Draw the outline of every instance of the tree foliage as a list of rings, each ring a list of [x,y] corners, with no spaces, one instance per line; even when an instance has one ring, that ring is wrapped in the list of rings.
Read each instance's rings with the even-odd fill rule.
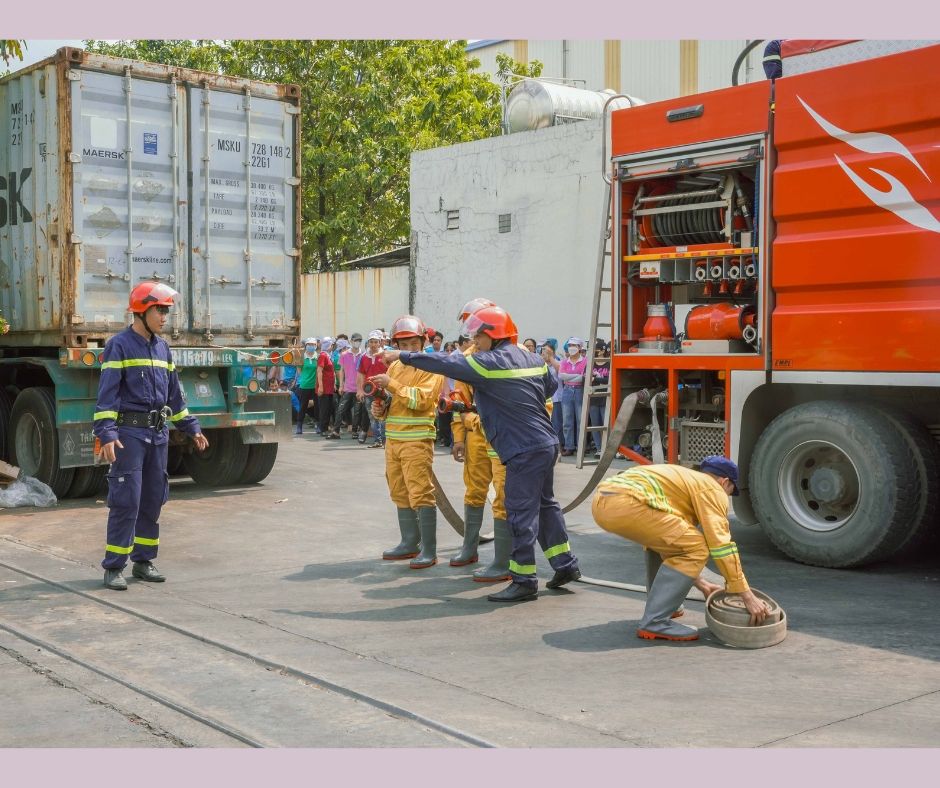
[[[3,60],[5,65],[9,65],[10,60],[15,57],[21,61],[24,59],[23,54],[23,49],[26,48],[26,40],[8,40],[0,39],[0,56]]]
[[[484,74],[475,71],[480,61],[468,61],[464,41],[422,40],[235,40],[231,41],[141,40],[112,43],[86,41],[87,48],[97,52],[301,87],[303,270],[331,270],[348,261],[409,243],[409,165],[412,152],[497,135],[501,128],[499,88]],[[513,70],[527,67],[509,59],[504,62]]]

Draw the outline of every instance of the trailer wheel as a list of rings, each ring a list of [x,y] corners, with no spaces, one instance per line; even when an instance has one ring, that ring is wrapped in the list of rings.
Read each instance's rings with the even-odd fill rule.
[[[185,469],[197,484],[208,486],[226,486],[236,484],[245,469],[248,457],[249,447],[241,441],[241,437],[236,429],[207,430],[208,448],[202,452],[194,452],[184,455],[183,461]]]
[[[13,400],[2,385],[0,385],[0,460],[9,461],[9,451],[8,444],[11,412],[13,405]]]
[[[248,457],[244,471],[238,480],[238,484],[252,484],[260,482],[269,475],[276,461],[278,446],[277,442],[267,444],[252,444],[248,446]]]
[[[760,436],[751,461],[750,490],[754,508],[763,531],[780,550],[796,560],[811,565],[838,568],[857,567],[887,558],[906,540],[921,503],[921,480],[914,452],[901,431],[886,415],[871,406],[829,401],[800,404],[777,417]]]
[[[185,470],[183,467],[183,454],[179,446],[171,445],[168,448],[167,463],[167,472],[170,477],[176,476],[185,475]]]
[[[106,484],[108,466],[82,466],[74,469],[74,476],[71,484],[65,496],[67,498],[87,498],[96,495]]]
[[[899,557],[935,552],[938,545],[940,532],[937,528],[936,519],[940,513],[940,450],[935,439],[923,424],[902,409],[878,403],[874,407],[893,423],[903,436],[914,456],[917,467],[920,486],[920,495],[917,512],[910,524],[909,532],[893,555]]]
[[[21,468],[23,472],[48,485],[59,498],[65,497],[72,483],[75,468],[59,468],[59,451],[54,390],[46,387],[25,388],[17,397],[12,408],[8,441],[8,450],[11,463]]]

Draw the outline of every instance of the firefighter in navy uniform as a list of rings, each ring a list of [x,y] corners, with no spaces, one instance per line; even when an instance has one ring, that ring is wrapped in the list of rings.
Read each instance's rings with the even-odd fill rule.
[[[514,344],[518,333],[509,315],[499,307],[484,307],[470,315],[463,330],[474,338],[478,353],[468,356],[458,353],[447,356],[411,352],[389,351],[385,353],[385,364],[395,361],[473,385],[478,413],[485,435],[506,467],[505,504],[512,544],[509,572],[512,582],[506,589],[487,597],[496,603],[537,599],[538,591],[534,548],[537,540],[555,572],[547,587],[556,588],[581,577],[577,557],[571,552],[563,514],[553,494],[553,470],[559,454],[559,445],[545,404],[556,388],[543,359]]]
[[[129,557],[133,564],[133,576],[145,581],[162,582],[166,579],[153,566],[159,543],[159,515],[169,493],[167,462],[169,422],[192,437],[198,451],[209,446],[196,418],[188,414],[168,343],[160,337],[177,292],[163,283],[147,282],[135,287],[130,296],[130,310],[134,315],[133,325],[110,339],[104,350],[93,430],[101,445],[100,456],[102,462],[110,463],[108,503],[109,509],[105,558],[102,563],[105,587],[115,590],[127,590],[122,571]]]

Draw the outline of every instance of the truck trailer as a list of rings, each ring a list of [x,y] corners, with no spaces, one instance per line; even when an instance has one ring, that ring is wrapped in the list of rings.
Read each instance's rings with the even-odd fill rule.
[[[728,456],[739,464],[741,496],[734,499],[734,512],[745,525],[757,522],[779,549],[799,562],[828,567],[853,567],[930,548],[937,541],[940,486],[940,189],[940,46],[917,42],[784,41],[784,77],[611,112],[610,149],[601,168],[611,183],[610,265],[599,255],[597,304],[610,297],[613,347],[609,426],[623,397],[643,388],[655,393],[662,409],[635,411],[622,446],[643,462],[661,445],[666,461],[693,466],[712,453]],[[593,321],[607,326],[606,300]]]
[[[278,441],[290,438],[290,395],[264,393],[255,372],[260,367],[294,365],[299,331],[300,214],[299,88],[101,55],[69,47],[38,63],[0,79],[0,314],[10,327],[0,338],[0,456],[50,486],[59,498],[93,496],[105,485],[105,468],[95,465],[93,420],[103,349],[109,338],[133,323],[127,308],[130,291],[143,281],[165,282],[181,293],[164,336],[171,346],[189,411],[198,417],[211,446],[198,454],[186,436],[171,428],[170,472],[181,468],[200,484],[219,485],[260,482],[274,466]]]

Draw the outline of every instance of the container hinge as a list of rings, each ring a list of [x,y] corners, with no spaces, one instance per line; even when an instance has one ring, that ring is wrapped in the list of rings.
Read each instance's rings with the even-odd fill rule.
[[[302,112],[299,107],[294,105],[286,105],[285,110],[287,114],[292,115],[298,115]]]
[[[107,274],[93,274],[93,277],[107,279],[110,284],[113,280],[118,279],[122,281],[130,281],[130,275],[126,272],[122,274],[112,272],[109,268]]]
[[[71,315],[71,323],[74,325],[79,325],[84,324],[85,321],[83,316],[79,315]]]
[[[747,154],[738,159],[739,162],[750,162],[759,160],[763,158],[763,148],[759,146],[750,149]]]
[[[259,280],[252,279],[251,282],[252,287],[260,286],[264,290],[268,286],[279,286],[283,283],[279,282],[268,281],[265,276]]]
[[[678,171],[695,169],[701,166],[691,158],[679,159],[675,166],[668,168],[669,173]]]
[[[213,277],[209,279],[210,284],[217,284],[223,287],[230,285],[241,284],[241,281],[228,280],[224,275],[218,279]]]
[[[293,248],[285,252],[286,256],[295,257],[299,257],[301,253],[299,249]]]
[[[78,163],[78,164],[82,163],[82,155],[74,152],[69,152],[69,162],[72,163]]]
[[[142,276],[138,278],[142,281],[166,281],[170,283],[175,283],[176,279],[175,275],[171,274],[165,276],[159,275],[155,272],[149,276]]]
[[[82,244],[83,242],[82,236],[73,233],[70,237],[70,242],[73,244]]]
[[[68,70],[68,79],[71,81],[82,81],[82,72],[77,70]]]
[[[289,177],[285,179],[285,183],[290,186],[300,186],[301,182],[300,178],[294,177]]]

